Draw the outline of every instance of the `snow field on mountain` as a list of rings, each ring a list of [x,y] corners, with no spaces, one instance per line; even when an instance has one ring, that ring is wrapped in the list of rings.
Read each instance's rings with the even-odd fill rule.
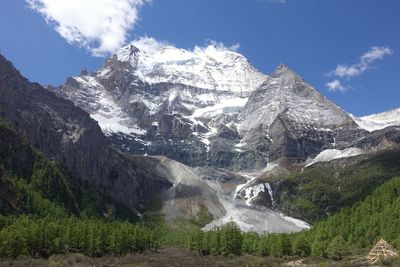
[[[393,110],[392,110],[376,114],[368,115],[369,116],[358,117],[352,116],[356,123],[362,128],[366,130],[371,132],[373,131],[382,129],[391,126],[395,126],[400,125],[400,109],[395,109]]]
[[[305,167],[311,166],[313,164],[317,162],[325,162],[330,161],[336,159],[350,157],[360,155],[360,154],[364,154],[366,152],[362,149],[358,148],[347,148],[342,150],[334,149],[328,149],[323,151],[318,154],[315,158],[307,160],[306,163]]]

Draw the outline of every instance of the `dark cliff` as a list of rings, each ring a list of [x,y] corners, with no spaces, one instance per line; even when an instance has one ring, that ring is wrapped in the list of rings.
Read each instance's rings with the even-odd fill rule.
[[[149,198],[170,184],[164,179],[151,174],[151,167],[142,161],[138,161],[115,150],[110,146],[97,123],[84,111],[69,101],[61,98],[37,84],[30,82],[19,73],[10,62],[0,55],[0,118],[6,121],[21,134],[35,147],[45,153],[49,158],[62,164],[77,178],[89,182],[102,192],[116,200],[125,204],[133,211],[139,211]]]

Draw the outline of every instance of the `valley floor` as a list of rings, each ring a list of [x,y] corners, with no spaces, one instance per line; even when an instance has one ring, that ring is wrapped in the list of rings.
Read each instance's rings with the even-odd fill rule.
[[[285,257],[281,258],[273,257],[263,257],[251,255],[233,256],[199,256],[194,254],[186,249],[178,247],[165,247],[156,252],[150,252],[130,254],[118,257],[114,256],[108,256],[97,258],[88,257],[81,254],[75,254],[71,253],[62,255],[54,255],[47,259],[35,259],[27,257],[20,257],[16,259],[0,259],[0,267],[6,267],[10,266],[19,267],[25,266],[38,267],[53,267],[80,266],[84,267],[89,266],[96,266],[109,267],[118,266],[157,267],[161,266],[170,267],[191,266],[189,267],[205,266],[209,267],[216,266],[221,267],[244,266],[248,267],[265,266],[345,266],[366,266],[364,265],[355,265],[351,263],[351,259],[347,259],[340,261],[332,261],[319,258],[310,258],[302,259],[291,257]],[[385,263],[385,266],[399,266],[400,261]],[[292,263],[293,265],[287,264]]]

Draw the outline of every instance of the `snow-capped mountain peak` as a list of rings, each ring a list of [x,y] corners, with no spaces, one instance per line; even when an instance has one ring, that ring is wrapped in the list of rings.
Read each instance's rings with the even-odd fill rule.
[[[289,119],[302,125],[307,125],[311,127],[322,128],[328,129],[347,124],[352,122],[351,117],[345,112],[325,97],[309,84],[301,77],[285,65],[280,64],[267,79],[260,88],[253,92],[240,116],[241,123],[239,129],[243,134],[257,128],[268,128],[280,114]]]
[[[326,149],[344,149],[356,134],[363,132],[348,114],[330,101],[284,64],[280,64],[270,76],[258,72],[243,55],[220,46],[197,47],[191,50],[178,48],[167,44],[149,44],[132,44],[120,49],[106,62],[104,66],[92,75],[85,73],[78,77],[68,79],[60,94],[72,100],[91,114],[92,118],[96,119],[115,145],[123,151],[143,155],[164,155],[193,166],[203,166],[207,164],[235,169],[254,169],[263,168],[271,160],[288,157],[296,161],[305,160]]]
[[[132,45],[129,45],[122,48],[114,55],[118,61],[125,62],[132,62],[134,59],[135,66],[137,62],[136,62],[138,55],[138,54],[140,51],[138,48]]]
[[[168,45],[163,46],[152,49],[141,49],[131,44],[119,49],[107,64],[99,72],[101,77],[110,74],[110,66],[116,60],[122,63],[128,62],[132,70],[132,74],[136,75],[149,84],[172,83],[205,89],[231,92],[242,96],[248,95],[262,84],[266,80],[267,76],[255,69],[247,60],[244,56],[234,51],[213,46],[202,48],[197,47],[192,50],[187,50]]]

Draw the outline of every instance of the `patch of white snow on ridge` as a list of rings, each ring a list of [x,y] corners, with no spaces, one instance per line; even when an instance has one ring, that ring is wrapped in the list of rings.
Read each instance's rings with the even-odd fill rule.
[[[283,218],[287,221],[292,223],[301,228],[305,229],[309,229],[312,227],[307,223],[298,219],[287,216],[283,215],[285,214],[280,213],[281,216],[283,216]]]
[[[106,115],[98,113],[94,114],[89,115],[95,120],[98,122],[104,133],[108,133],[113,132],[118,133],[118,132],[127,134],[142,135],[146,134],[146,130],[133,126],[129,126],[125,125],[123,120],[122,118],[114,117],[109,117]]]
[[[234,97],[232,98],[226,98],[220,99],[220,101],[214,105],[205,107],[203,108],[196,109],[192,115],[193,118],[210,118],[214,117],[219,114],[222,114],[239,112],[240,108],[242,108],[247,102],[248,98]]]
[[[355,156],[366,153],[363,149],[357,148],[347,148],[343,150],[333,149],[328,149],[323,151],[319,154],[313,159],[310,159],[306,161],[306,163],[305,167],[311,166],[313,164],[317,162],[325,162],[330,161],[336,159],[350,157]]]
[[[211,142],[211,141],[208,139],[212,136],[217,133],[217,128],[211,127],[209,133],[208,131],[200,141],[204,143],[206,146],[208,152],[209,150],[209,146]]]
[[[142,129],[137,126],[133,124],[129,123],[129,116],[124,112],[121,109],[115,102],[112,97],[96,79],[92,77],[88,76],[83,76],[81,77],[75,77],[74,79],[81,84],[85,85],[88,89],[88,92],[93,99],[93,101],[88,105],[92,104],[95,110],[90,112],[90,117],[97,121],[102,130],[105,134],[109,134],[113,132],[118,133],[130,134],[137,135],[142,135],[146,134],[146,130]]]
[[[260,192],[265,190],[266,187],[268,191],[273,202],[272,195],[272,190],[268,182],[264,184],[265,188],[264,188],[258,187],[254,192],[253,187],[249,187],[250,184],[255,180],[263,173],[270,171],[271,171],[275,168],[280,166],[278,164],[274,162],[273,163],[269,163],[264,169],[258,172],[250,173],[238,173],[247,179],[246,183],[242,184],[239,184],[236,188],[234,192],[233,199],[239,198],[240,196],[240,192],[245,188],[246,188],[245,195],[244,199],[248,205],[249,207],[252,199],[249,199],[250,197],[253,198],[257,197]],[[248,188],[251,191],[247,191]],[[255,193],[257,194],[252,194]]]
[[[364,129],[370,132],[377,130],[383,129],[390,126],[396,126],[400,125],[400,108],[376,114],[360,117],[356,117],[352,115],[351,114],[352,117],[359,126],[359,127]]]
[[[271,198],[272,203],[273,201],[272,189],[269,183],[261,183],[252,187],[248,187],[245,189],[245,193],[244,198],[246,200],[246,204],[249,206],[252,206],[252,203],[255,198],[257,198],[260,193],[263,192],[267,191]]]

